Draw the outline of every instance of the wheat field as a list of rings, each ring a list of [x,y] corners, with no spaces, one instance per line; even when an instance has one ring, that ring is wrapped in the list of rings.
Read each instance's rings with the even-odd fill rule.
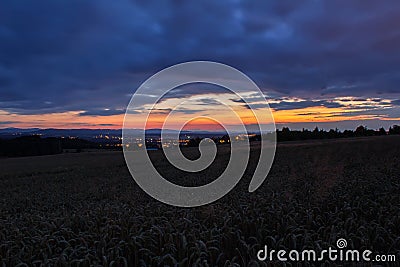
[[[366,138],[284,143],[278,145],[276,157],[271,171],[263,185],[255,193],[248,193],[247,188],[257,161],[257,144],[253,142],[252,153],[247,172],[237,186],[223,198],[209,205],[198,208],[179,208],[166,205],[151,198],[138,187],[128,172],[122,152],[112,151],[86,152],[34,157],[0,159],[0,265],[5,266],[262,266],[267,264],[257,260],[256,253],[264,244],[274,248],[297,249],[312,248],[317,249],[334,245],[338,238],[345,237],[350,247],[400,255],[400,136],[386,136]],[[159,171],[178,184],[190,186],[205,184],[222,172],[229,158],[229,147],[220,146],[216,161],[207,170],[191,175],[170,167],[159,150],[149,152]],[[189,148],[184,153],[195,158],[197,148]]]

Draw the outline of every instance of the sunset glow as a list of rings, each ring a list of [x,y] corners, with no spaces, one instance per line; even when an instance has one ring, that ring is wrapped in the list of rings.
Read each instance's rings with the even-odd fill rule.
[[[372,101],[363,101],[346,98],[332,99],[330,103],[337,103],[340,107],[314,106],[299,108],[294,106],[290,109],[280,109],[279,101],[272,101],[272,109],[275,122],[280,125],[290,123],[312,123],[356,121],[378,120],[384,122],[400,121],[400,117],[390,116],[390,114],[400,109],[391,104],[390,100]],[[253,113],[240,102],[233,102],[230,95],[213,95],[208,94],[203,96],[206,99],[215,99],[219,97],[220,101],[228,101],[235,112],[228,112],[222,104],[214,103],[205,106],[199,102],[202,99],[198,96],[194,97],[188,97],[185,101],[186,105],[180,105],[176,112],[177,116],[173,118],[172,128],[178,128],[186,122],[191,121],[184,129],[220,130],[222,128],[218,124],[208,119],[203,118],[192,120],[194,118],[200,116],[207,116],[217,121],[222,121],[226,124],[235,124],[234,115],[238,114],[245,125],[255,124],[256,122]],[[0,119],[4,126],[24,128],[58,128],[62,129],[75,128],[85,128],[92,129],[96,128],[109,129],[121,129],[124,114],[98,116],[90,115],[83,115],[84,111],[65,112],[42,114],[15,114],[4,111],[0,111]],[[147,128],[162,128],[166,118],[172,109],[183,100],[181,99],[170,98],[157,105],[148,120],[147,124]],[[285,98],[284,103],[301,103],[305,100],[297,99],[294,101]],[[139,111],[136,116],[137,120],[145,120]],[[134,121],[131,128],[135,128],[135,123]],[[149,108],[144,105],[144,109]]]

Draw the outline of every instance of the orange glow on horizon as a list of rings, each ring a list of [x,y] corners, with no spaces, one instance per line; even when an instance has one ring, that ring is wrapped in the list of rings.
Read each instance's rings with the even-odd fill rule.
[[[82,116],[79,111],[56,113],[26,115],[9,113],[0,110],[0,119],[3,123],[3,128],[9,127],[24,128],[43,128],[76,129],[80,128],[95,129],[121,129],[123,123],[124,115],[94,116]],[[315,122],[335,122],[357,120],[363,120],[378,119],[383,121],[390,120],[400,120],[400,118],[387,118],[383,116],[373,115],[356,115],[351,113],[355,110],[350,110],[343,107],[335,108],[331,108],[323,106],[284,110],[273,110],[274,119],[276,124]],[[192,121],[185,126],[188,129],[218,130],[222,128],[214,121],[207,119],[197,119]],[[228,124],[236,125],[234,115],[219,110],[206,107],[211,117],[218,121]],[[168,114],[167,112],[156,112],[151,114],[147,123],[146,128],[162,128],[165,119]],[[248,125],[257,123],[251,110],[238,106],[234,108],[242,120],[244,124]],[[180,115],[170,125],[173,129],[178,129],[182,123],[189,121],[193,118],[203,114],[189,113]],[[129,125],[129,128],[137,128],[137,121],[144,118],[139,115],[136,120]]]
[[[374,115],[351,115],[351,112],[354,112],[354,110],[347,110],[343,107],[339,108],[330,108],[323,106],[317,106],[315,107],[310,107],[298,109],[284,110],[279,110],[273,112],[276,123],[293,123],[316,122],[335,122],[357,120],[382,119],[378,116]]]

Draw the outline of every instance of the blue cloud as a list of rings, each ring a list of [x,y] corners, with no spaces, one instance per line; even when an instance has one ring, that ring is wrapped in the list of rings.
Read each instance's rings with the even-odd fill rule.
[[[400,77],[400,28],[393,25],[399,25],[400,2],[396,1],[384,4],[376,1],[228,1],[175,1],[167,2],[122,0],[113,2],[102,0],[77,1],[45,1],[26,1],[1,1],[0,6],[0,109],[19,114],[36,114],[54,112],[109,109],[114,110],[124,109],[128,103],[130,94],[148,77],[167,66],[190,60],[212,60],[229,64],[245,72],[265,91],[273,90],[281,94],[309,98],[321,96],[356,96],[363,97],[381,95],[398,98]],[[297,104],[301,106],[316,104],[310,101]],[[293,104],[283,103],[282,109]]]
[[[118,115],[125,114],[125,110],[114,110],[105,109],[101,110],[92,110],[81,112],[80,111],[79,116],[103,116]]]

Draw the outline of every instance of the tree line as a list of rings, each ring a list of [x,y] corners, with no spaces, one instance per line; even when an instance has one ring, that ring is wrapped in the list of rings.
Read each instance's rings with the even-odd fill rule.
[[[51,137],[43,138],[37,135],[33,135],[29,136],[25,136],[19,137],[12,139],[0,139],[0,156],[7,157],[35,156],[57,154],[61,153],[67,149],[73,150],[78,153],[84,149],[93,148],[97,148],[100,146],[97,144],[83,139],[75,138],[77,139],[61,138]]]
[[[292,141],[314,139],[325,139],[340,138],[351,137],[372,136],[387,135],[400,134],[400,126],[396,125],[390,127],[388,131],[387,131],[382,127],[377,130],[372,129],[368,129],[367,127],[360,125],[354,130],[348,130],[340,131],[336,128],[337,129],[331,129],[327,131],[323,129],[320,129],[317,127],[313,130],[304,129],[300,131],[298,130],[291,130],[287,127],[283,127],[282,130],[276,130],[278,142],[283,141]]]
[[[317,139],[327,139],[353,137],[372,136],[395,135],[400,135],[400,126],[398,125],[391,126],[387,131],[382,127],[377,130],[369,129],[365,126],[360,125],[354,130],[347,130],[341,131],[337,129],[324,130],[317,127],[313,130],[306,129],[298,130],[290,130],[289,127],[284,127],[280,130],[276,129],[277,142],[288,141],[295,141]],[[225,135],[221,137],[216,137],[212,138],[216,144],[225,144],[230,142],[230,139],[228,135]],[[198,146],[201,140],[200,138],[194,138],[188,141],[188,146],[194,147]],[[254,135],[248,138],[251,141],[257,141],[261,140],[260,135]]]
[[[387,131],[382,127],[377,130],[371,129],[361,125],[354,130],[347,130],[341,131],[337,129],[331,129],[327,131],[323,129],[319,129],[317,126],[313,131],[307,129],[297,130],[291,130],[287,127],[283,127],[282,130],[277,130],[277,141],[294,141],[298,140],[319,139],[325,139],[340,138],[353,137],[372,136],[376,136],[391,135],[400,134],[400,126],[396,125],[390,127],[388,131]]]

